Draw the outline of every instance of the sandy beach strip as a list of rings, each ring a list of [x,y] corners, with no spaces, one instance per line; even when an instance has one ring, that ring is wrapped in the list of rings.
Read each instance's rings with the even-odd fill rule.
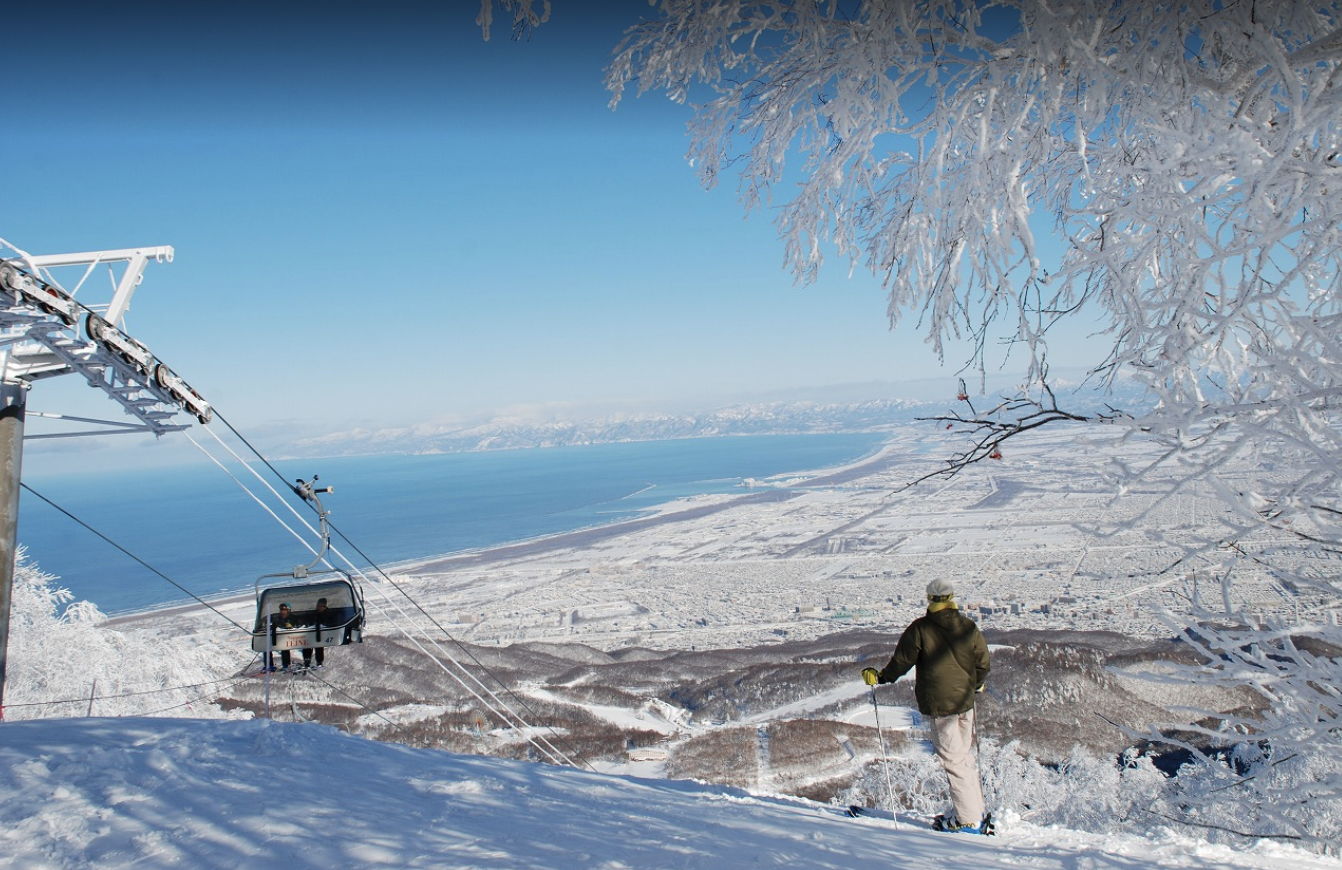
[[[660,506],[653,515],[488,548],[399,564],[395,568],[401,572],[434,574],[534,557],[548,552],[583,549],[597,543],[662,525],[696,519],[726,510],[755,504],[783,502],[798,497],[803,489],[846,484],[883,470],[900,458],[892,445],[886,445],[875,454],[848,465],[816,472],[803,472],[785,477],[804,478],[787,489],[768,489],[706,503],[695,504],[678,510],[670,509],[677,501]]]
[[[585,549],[599,543],[654,527],[696,519],[723,511],[756,504],[777,503],[798,497],[803,489],[847,484],[884,469],[900,459],[893,445],[886,445],[880,451],[853,464],[814,473],[814,478],[803,472],[786,477],[803,478],[788,489],[769,489],[704,503],[693,503],[682,509],[671,509],[677,502],[668,503],[651,515],[482,549],[399,563],[385,570],[389,572],[430,575],[532,558],[553,552]],[[241,593],[202,602],[187,602],[109,617],[102,625],[132,627],[140,621],[195,613],[208,607],[227,608],[255,600],[253,593]],[[279,577],[274,585],[285,585]]]

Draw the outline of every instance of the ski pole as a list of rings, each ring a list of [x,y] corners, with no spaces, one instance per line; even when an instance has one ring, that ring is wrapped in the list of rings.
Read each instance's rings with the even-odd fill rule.
[[[973,709],[972,728],[972,740],[974,752],[977,760],[981,759],[981,754],[979,740],[980,710],[977,703]]]
[[[973,718],[972,740],[975,758],[975,771],[980,785],[980,789],[982,794],[984,779],[980,735],[981,705],[976,703],[972,710]],[[981,828],[987,833],[995,833],[995,828],[991,821],[991,812],[987,811],[986,799],[988,795],[984,794],[985,802],[985,816]]]
[[[888,751],[880,721],[875,685],[871,685],[869,690],[874,712],[876,727],[880,743],[887,788],[887,796],[893,825],[897,831],[899,828],[892,785],[890,775]]]

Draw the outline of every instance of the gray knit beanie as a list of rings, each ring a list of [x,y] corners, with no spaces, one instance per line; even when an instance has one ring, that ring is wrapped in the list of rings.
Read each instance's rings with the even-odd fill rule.
[[[946,579],[939,578],[933,580],[927,585],[926,592],[929,599],[944,598],[948,598],[954,595],[952,583]]]

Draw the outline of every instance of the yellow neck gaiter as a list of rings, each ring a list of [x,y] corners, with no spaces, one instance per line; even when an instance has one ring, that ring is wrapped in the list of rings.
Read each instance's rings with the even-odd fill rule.
[[[957,605],[952,596],[946,596],[941,600],[930,600],[927,609],[928,614],[937,612],[946,609],[958,609]]]

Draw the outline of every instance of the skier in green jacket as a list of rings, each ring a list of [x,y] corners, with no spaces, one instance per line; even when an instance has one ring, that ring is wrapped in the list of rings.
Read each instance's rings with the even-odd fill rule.
[[[893,656],[884,669],[865,668],[861,673],[866,684],[893,683],[910,670],[915,669],[915,695],[920,713],[928,719],[937,753],[948,776],[954,816],[946,828],[965,833],[987,833],[991,830],[974,755],[974,708],[976,694],[981,691],[990,668],[987,645],[976,623],[959,612],[950,580],[936,579],[927,586],[928,612],[911,623],[900,638]]]

